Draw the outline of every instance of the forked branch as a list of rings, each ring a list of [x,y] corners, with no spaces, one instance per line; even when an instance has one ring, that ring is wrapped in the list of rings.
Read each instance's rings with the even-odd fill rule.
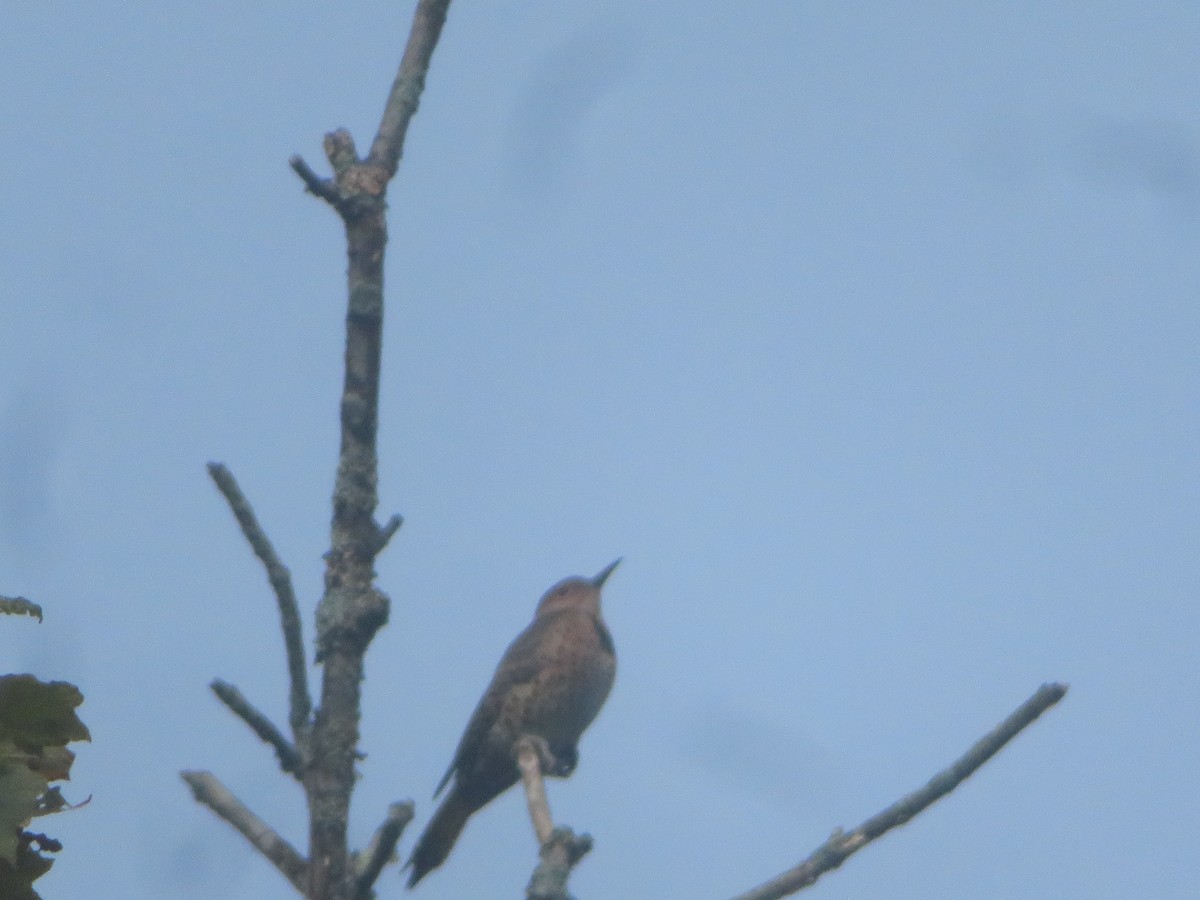
[[[347,840],[350,799],[355,785],[364,656],[373,637],[388,619],[391,601],[375,585],[375,558],[401,523],[397,516],[381,527],[374,519],[378,501],[377,433],[382,346],[384,253],[387,245],[386,191],[397,169],[408,124],[415,113],[431,58],[445,21],[449,0],[419,0],[407,44],[367,159],[359,159],[351,134],[341,129],[326,134],[324,148],[334,175],[330,181],[314,180],[312,170],[295,156],[291,164],[311,191],[331,203],[345,224],[348,263],[344,379],[340,407],[340,448],[334,488],[330,548],[326,554],[325,590],[317,609],[317,657],[323,668],[319,707],[305,752],[305,783],[310,819],[310,897],[316,900],[346,900],[359,892],[361,883],[350,861]]]
[[[308,191],[332,205],[347,222],[371,210],[371,199],[383,199],[388,183],[397,171],[408,126],[418,108],[430,62],[445,23],[450,0],[420,0],[416,8],[409,38],[368,155],[359,160],[352,138],[344,129],[326,134],[324,149],[334,173],[333,179],[321,178],[300,155],[293,155],[288,163],[305,184]]]
[[[383,267],[386,242],[386,189],[398,166],[408,125],[418,106],[430,60],[442,30],[450,0],[418,0],[410,36],[368,156],[360,161],[349,133],[340,129],[327,134],[323,145],[334,175],[324,179],[297,155],[289,161],[310,192],[332,204],[345,224],[349,265],[343,388],[340,405],[341,441],[334,489],[330,548],[326,554],[325,590],[316,613],[317,662],[324,666],[318,708],[314,713],[307,685],[302,639],[291,581],[228,470],[215,463],[208,470],[230,504],[246,537],[265,566],[279,602],[292,685],[290,719],[309,811],[309,864],[293,865],[298,855],[242,806],[205,773],[184,773],[198,799],[235,824],[310,900],[347,900],[368,895],[380,869],[389,859],[405,820],[405,807],[395,805],[367,853],[352,864],[347,841],[350,800],[356,779],[363,659],[371,639],[388,618],[390,601],[375,585],[374,559],[402,524],[399,515],[380,525],[373,519],[378,502],[377,429],[383,310]],[[293,749],[274,726],[233,689],[222,687],[218,695],[279,753],[285,769],[292,767]]]
[[[307,670],[303,645],[302,626],[289,570],[283,564],[258,521],[252,508],[229,469],[221,463],[211,461],[207,467],[212,480],[225,498],[251,548],[262,563],[276,597],[285,647],[290,686],[289,719],[295,744],[302,746],[308,726],[312,706],[307,680]]]

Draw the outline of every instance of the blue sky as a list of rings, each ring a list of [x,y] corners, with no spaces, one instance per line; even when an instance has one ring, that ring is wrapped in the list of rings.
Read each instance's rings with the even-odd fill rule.
[[[1200,806],[1198,478],[1200,292],[1200,10],[1193,4],[670,4],[513,2],[454,6],[392,191],[381,431],[381,513],[407,517],[378,570],[394,612],[368,657],[362,774],[352,825],[361,846],[391,800],[413,796],[423,825],[431,792],[498,657],[549,583],[626,556],[604,596],[619,655],[618,686],[582,745],[576,776],[550,787],[555,814],[598,840],[571,882],[578,897],[729,896],[793,863],[822,841],[922,783],[1048,679],[1071,682],[1069,699],[947,800],[822,882],[821,897],[1127,898],[1195,896],[1200,885],[1192,860]],[[344,125],[367,147],[407,34],[411,3],[77,4],[70,10],[14,1],[0,11],[6,174],[0,221],[0,552],[1,590],[41,602],[47,622],[0,622],[0,668],[78,682],[95,743],[82,747],[71,792],[92,804],[46,824],[67,846],[44,888],[46,897],[288,898],[291,889],[239,837],[192,802],[176,771],[208,767],[297,845],[304,842],[301,794],[205,687],[219,675],[284,721],[284,664],[271,593],[202,466],[221,459],[235,472],[292,572],[307,612],[319,596],[336,441],[345,269],[340,224],[286,168],[294,151],[321,169],[320,135]],[[448,864],[420,886],[418,897],[520,896],[535,854],[520,797],[512,795],[475,818]],[[403,895],[392,871],[379,896]]]

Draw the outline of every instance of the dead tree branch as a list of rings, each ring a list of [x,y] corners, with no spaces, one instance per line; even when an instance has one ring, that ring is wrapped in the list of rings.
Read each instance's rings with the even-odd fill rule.
[[[322,179],[299,154],[291,157],[289,163],[311,193],[332,205],[347,222],[370,212],[372,199],[382,200],[388,183],[397,171],[408,126],[418,108],[431,58],[445,22],[450,0],[420,0],[415,11],[412,29],[378,129],[367,157],[360,161],[350,134],[340,129],[325,135],[324,150],[334,172],[333,179]]]
[[[369,161],[385,168],[388,180],[393,177],[398,167],[409,123],[417,111],[430,61],[445,22],[450,0],[420,0],[414,14],[414,20],[408,43],[386,104],[384,113],[369,154]]]
[[[306,738],[312,706],[309,692],[301,622],[289,570],[282,563],[258,521],[254,512],[229,469],[221,463],[211,461],[207,467],[210,476],[228,503],[246,539],[263,565],[277,600],[284,642],[290,683],[289,720],[296,746],[302,747]]]
[[[323,145],[334,174],[331,181],[319,180],[302,159],[293,156],[292,165],[309,190],[331,203],[340,215],[346,228],[348,267],[344,386],[340,406],[341,440],[333,500],[330,549],[326,554],[325,591],[317,609],[317,654],[324,668],[320,701],[305,758],[305,784],[310,814],[311,898],[348,900],[358,888],[347,850],[349,803],[355,780],[363,658],[370,641],[389,616],[390,600],[374,586],[374,559],[400,524],[395,516],[385,527],[376,524],[378,396],[382,345],[384,250],[387,242],[386,189],[398,166],[408,125],[416,111],[432,55],[445,21],[450,0],[419,0],[405,51],[368,158],[359,160],[352,137],[343,129],[327,134]]]
[[[247,808],[209,771],[184,771],[180,775],[192,789],[195,799],[234,827],[265,857],[279,870],[298,891],[304,893],[307,883],[307,863],[297,850]]]
[[[281,768],[284,772],[300,778],[301,764],[300,755],[296,748],[267,716],[251,704],[235,686],[220,679],[215,679],[209,687],[224,704],[240,718],[257,734],[259,738],[274,749]]]
[[[294,751],[275,726],[230,686],[213,687],[224,701],[279,753],[285,769],[300,773],[309,806],[309,865],[287,867],[285,874],[311,900],[351,900],[368,895],[380,869],[390,859],[404,822],[404,806],[394,807],[359,867],[352,865],[347,840],[350,799],[355,784],[363,661],[368,645],[389,615],[389,599],[375,587],[374,561],[403,522],[395,515],[382,526],[376,523],[378,466],[376,445],[383,308],[383,266],[386,241],[386,188],[398,167],[408,126],[418,107],[429,64],[444,24],[450,0],[419,0],[409,38],[368,157],[359,159],[350,133],[340,129],[325,135],[324,148],[334,175],[323,179],[298,155],[289,162],[310,192],[330,203],[344,221],[349,262],[343,390],[340,405],[341,438],[333,498],[330,548],[326,553],[325,589],[316,614],[317,662],[323,666],[319,706],[314,713],[307,686],[299,618],[287,568],[283,567],[227,468],[211,463],[208,470],[229,503],[245,535],[264,564],[279,601],[292,684],[290,719],[295,741]],[[204,773],[183,773],[199,799],[240,828],[263,853],[284,870],[270,852],[278,852],[279,840],[255,840],[269,830],[240,804],[217,801]]]
[[[748,892],[739,895],[733,900],[776,900],[814,884],[822,874],[837,868],[849,857],[890,830],[904,824],[957,787],[1026,727],[1065,696],[1068,688],[1065,684],[1052,683],[1044,685],[1007,718],[981,739],[948,768],[938,773],[924,786],[865,821],[848,834],[836,829],[829,839],[798,865]]]
[[[373,886],[384,866],[394,858],[396,846],[405,828],[413,818],[415,813],[414,804],[410,801],[390,804],[386,818],[376,831],[366,850],[355,859],[357,892],[356,897],[360,900],[366,900],[373,896]]]
[[[546,796],[542,771],[542,755],[532,739],[524,736],[516,745],[518,764],[527,800],[527,805],[535,835],[540,845],[548,843],[554,828],[553,821]]]
[[[527,900],[571,900],[567,890],[567,883],[571,870],[592,848],[592,838],[586,834],[577,835],[568,827],[555,828],[545,793],[543,771],[549,758],[549,750],[544,741],[526,736],[521,738],[516,745],[518,766],[526,795],[531,822],[539,844],[539,863],[532,875],[526,890]]]

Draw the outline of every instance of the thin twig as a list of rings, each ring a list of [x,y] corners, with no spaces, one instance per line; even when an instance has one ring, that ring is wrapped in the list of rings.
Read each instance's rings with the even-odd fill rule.
[[[383,526],[379,528],[377,535],[377,552],[381,552],[387,545],[403,523],[403,517],[395,513]]]
[[[539,863],[532,874],[526,890],[527,900],[571,900],[567,890],[567,883],[571,870],[592,848],[592,838],[586,834],[577,835],[568,827],[554,827],[545,792],[543,772],[554,768],[556,763],[544,739],[526,735],[518,740],[515,748],[532,825],[539,844]]]
[[[531,822],[539,845],[544,845],[549,841],[554,829],[553,821],[546,796],[542,771],[542,757],[532,738],[522,737],[516,745],[518,764],[521,774]]]
[[[848,833],[838,830],[800,864],[748,892],[739,895],[733,900],[776,900],[814,884],[822,874],[838,867],[853,854],[888,831],[906,823],[936,801],[953,790],[1000,750],[1021,731],[1066,695],[1068,685],[1051,683],[1044,685],[1007,718],[981,739],[953,764],[933,777],[926,785],[873,816]]]
[[[325,200],[336,208],[339,208],[344,199],[332,180],[321,178],[300,155],[293,155],[289,160],[289,164],[305,184],[307,190],[315,196]]]
[[[415,809],[411,801],[390,803],[387,815],[374,834],[367,848],[357,859],[357,897],[361,900],[372,897],[372,887],[385,865],[393,860],[396,846],[405,828],[414,817]]]
[[[294,740],[298,747],[303,747],[306,738],[312,707],[307,680],[307,671],[304,651],[301,621],[289,571],[282,563],[258,521],[254,512],[228,468],[221,463],[211,462],[207,466],[210,476],[227,501],[244,535],[263,565],[277,600],[289,674],[290,689],[289,720]]]
[[[301,894],[306,893],[308,864],[297,850],[241,803],[212,773],[205,771],[183,771],[180,775],[192,790],[196,800],[206,806],[236,829],[264,856],[278,869]]]
[[[420,0],[415,11],[413,26],[376,135],[368,157],[368,163],[383,166],[388,180],[394,175],[398,166],[408,126],[418,107],[431,57],[446,19],[450,0]]]
[[[251,704],[234,685],[216,678],[210,685],[211,689],[228,708],[247,723],[258,736],[275,750],[281,769],[300,780],[301,776],[301,757],[293,743],[289,741],[267,716]]]

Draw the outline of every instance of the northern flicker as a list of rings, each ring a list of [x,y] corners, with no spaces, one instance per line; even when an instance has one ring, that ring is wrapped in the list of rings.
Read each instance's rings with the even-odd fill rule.
[[[407,887],[413,888],[427,873],[443,863],[470,816],[519,780],[514,746],[523,735],[543,739],[557,764],[554,775],[568,776],[577,763],[577,741],[599,711],[611,689],[615,673],[615,654],[612,640],[601,614],[601,588],[621,560],[616,560],[592,578],[568,577],[550,588],[539,601],[532,623],[510,644],[467,725],[449,767],[433,795],[436,799],[453,777],[453,787],[418,840],[408,864],[412,868]]]

